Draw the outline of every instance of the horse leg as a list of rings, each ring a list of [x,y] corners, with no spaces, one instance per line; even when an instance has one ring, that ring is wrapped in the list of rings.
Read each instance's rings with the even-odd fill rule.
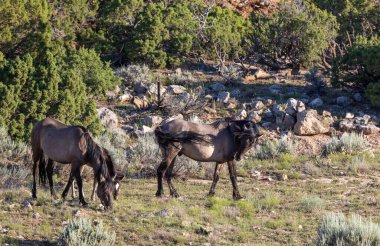
[[[172,145],[167,145],[160,148],[163,154],[163,159],[158,168],[157,169],[157,174],[158,188],[156,194],[157,198],[163,195],[164,194],[163,187],[163,181],[162,183],[163,176],[167,169],[169,165],[177,155],[180,150],[174,146]]]
[[[62,194],[62,199],[65,200],[68,192],[70,188],[73,184],[74,177],[73,170],[74,169],[71,169],[70,176],[66,186]]]
[[[213,180],[208,196],[212,197],[213,196],[215,195],[215,188],[217,183],[219,179],[220,170],[221,166],[222,163],[216,163],[214,172],[213,176]]]
[[[91,200],[94,201],[95,199],[95,192],[97,188],[98,184],[98,182],[96,176],[94,175],[93,189],[91,197]]]
[[[47,170],[46,168],[49,184],[51,195],[54,199],[57,199],[57,196],[54,188],[53,177],[54,161],[52,159],[48,159]]]
[[[75,199],[76,198],[75,189],[75,180],[73,179],[71,188],[72,194],[72,199]],[[83,172],[83,165],[81,168],[81,176]]]
[[[32,198],[35,199],[37,198],[36,181],[36,175],[37,167],[37,163],[39,159],[39,155],[34,153],[33,156],[33,181],[32,194]]]
[[[237,162],[233,160],[228,162],[229,173],[231,181],[233,188],[233,199],[238,200],[242,198],[242,197],[239,192],[237,184],[236,164],[236,163]]]
[[[85,201],[83,191],[83,181],[81,175],[81,167],[77,168],[76,168],[73,173],[75,177],[78,186],[79,198],[79,202],[85,207],[89,206],[87,205],[89,204]]]
[[[173,184],[172,183],[173,171],[174,166],[176,157],[174,157],[166,171],[165,174],[170,191],[170,195],[173,197],[179,197],[179,195],[176,190]]]

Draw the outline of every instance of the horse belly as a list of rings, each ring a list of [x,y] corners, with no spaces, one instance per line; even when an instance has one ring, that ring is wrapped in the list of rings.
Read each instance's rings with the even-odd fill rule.
[[[222,160],[223,158],[221,154],[215,151],[215,150],[214,146],[207,145],[207,146],[196,145],[192,145],[184,144],[183,146],[182,153],[186,156],[194,160],[202,162],[218,162]]]
[[[42,141],[41,144],[42,149],[44,153],[44,155],[51,159],[60,163],[69,163],[72,161],[71,150],[71,146],[67,144],[62,141],[57,140],[51,141],[50,139],[46,139],[46,141]]]

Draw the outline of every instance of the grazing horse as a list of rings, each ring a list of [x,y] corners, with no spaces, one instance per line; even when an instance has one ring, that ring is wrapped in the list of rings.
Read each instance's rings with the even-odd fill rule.
[[[155,133],[163,158],[157,170],[158,190],[155,196],[162,196],[163,192],[163,186],[162,181],[164,173],[170,190],[171,196],[178,197],[178,194],[171,181],[173,175],[172,172],[175,162],[177,156],[184,155],[194,160],[201,162],[216,162],[212,185],[209,194],[211,196],[215,194],[215,188],[219,178],[220,164],[227,162],[229,171],[230,178],[233,188],[233,198],[238,199],[242,198],[238,190],[237,183],[236,164],[254,144],[258,137],[262,135],[260,127],[251,121],[243,120],[238,121],[230,120],[218,121],[212,124],[198,124],[179,119],[176,119],[169,122],[165,122],[155,129]]]
[[[79,202],[84,206],[88,206],[84,198],[81,172],[85,163],[94,169],[94,193],[97,184],[101,182],[102,175],[109,186],[115,189],[119,187],[119,183],[120,177],[116,179],[116,172],[112,159],[107,150],[96,144],[89,133],[86,128],[79,126],[68,126],[53,118],[48,117],[43,120],[37,122],[32,131],[32,139],[33,169],[33,183],[32,194],[33,198],[37,198],[36,181],[36,174],[37,164],[39,161],[39,180],[44,183],[48,178],[51,194],[55,198],[57,197],[54,188],[52,176],[53,174],[54,161],[64,164],[71,164],[71,170],[68,182],[62,194],[62,198],[64,201],[75,177],[79,192]],[[105,208],[112,207],[112,199],[101,200]],[[108,194],[104,194],[100,199],[104,198]],[[107,190],[110,194],[114,190]]]

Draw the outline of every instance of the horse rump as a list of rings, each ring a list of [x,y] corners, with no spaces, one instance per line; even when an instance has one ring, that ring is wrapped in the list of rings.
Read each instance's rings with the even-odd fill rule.
[[[178,143],[209,143],[209,141],[206,136],[190,131],[184,131],[177,133],[165,132],[159,127],[157,128],[156,128],[154,132],[157,140],[159,144]]]

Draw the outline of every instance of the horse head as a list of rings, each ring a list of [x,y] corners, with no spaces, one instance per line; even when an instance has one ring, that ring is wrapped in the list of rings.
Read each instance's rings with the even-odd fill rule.
[[[263,131],[260,126],[256,124],[251,121],[242,120],[240,121],[233,121],[231,124],[232,131],[235,138],[235,144],[237,145],[237,149],[236,153],[234,157],[239,162],[244,155],[255,143],[258,137],[262,136],[263,135]]]
[[[115,200],[119,199],[118,198],[121,182],[123,180],[124,176],[125,175],[119,174],[113,179],[110,179],[100,182],[97,188],[96,193],[105,209],[112,208],[112,195]]]

